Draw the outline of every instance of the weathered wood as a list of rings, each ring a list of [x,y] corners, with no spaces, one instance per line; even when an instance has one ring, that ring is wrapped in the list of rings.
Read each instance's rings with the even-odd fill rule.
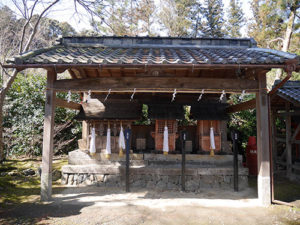
[[[181,190],[184,191],[185,191],[186,174],[186,154],[185,145],[186,137],[186,133],[187,132],[183,131],[181,133],[181,141],[182,147],[181,145],[182,150],[182,154],[181,167]]]
[[[112,89],[112,92],[116,91],[127,92],[132,92],[135,87],[137,92],[138,91],[144,92],[148,90],[155,92],[155,91],[162,92],[173,92],[175,88],[180,91],[194,91],[198,92],[203,89],[208,90],[248,90],[248,92],[255,92],[258,87],[258,82],[254,80],[232,79],[223,79],[201,78],[195,78],[183,77],[179,78],[175,77],[102,77],[100,78],[78,79],[71,79],[57,80],[54,85],[55,90],[60,91],[65,91],[69,90],[74,91],[86,91],[90,90],[96,92],[104,92],[108,90],[108,89]]]
[[[266,75],[261,75],[258,77],[259,81],[259,91],[256,96],[257,125],[257,149],[258,171],[258,197],[262,205],[267,206],[271,204],[271,191],[270,156],[269,127],[268,102],[268,98],[266,86]]]
[[[276,137],[275,135],[274,139],[278,142],[280,142],[285,143],[286,141],[286,139],[284,138]]]
[[[233,152],[234,156],[233,161],[234,179],[234,191],[238,192],[238,156],[237,139],[238,141],[237,133],[236,131],[232,131],[232,136],[233,148]]]
[[[277,115],[280,116],[284,116],[284,117],[289,115],[290,116],[300,116],[300,111],[298,110],[294,110],[296,111],[288,112],[278,112]]]
[[[125,130],[125,134],[126,150],[126,163],[125,178],[126,192],[130,192],[130,186],[129,182],[130,172],[130,155],[129,157],[130,151],[130,146],[131,134],[131,130],[130,128],[126,128]]]
[[[285,119],[286,129],[286,161],[287,175],[289,178],[292,172],[292,147],[290,139],[291,137],[291,117],[290,115],[286,115]],[[285,108],[288,113],[290,110],[290,103],[288,102],[286,102],[286,104]]]
[[[228,107],[227,110],[228,113],[232,113],[241,111],[245,110],[254,109],[255,107],[256,100],[254,99]],[[277,90],[283,86],[289,79],[291,77],[291,73],[287,73],[289,74],[278,84],[267,94],[269,95],[271,100],[277,95],[275,95],[277,91]],[[262,73],[263,71],[259,72]]]
[[[232,113],[241,111],[250,109],[254,109],[256,105],[256,99],[253,99],[242,103],[230,106],[225,110],[229,113]]]
[[[295,140],[291,142],[294,144],[300,144],[300,140]]]
[[[53,84],[56,79],[56,72],[53,70],[49,70],[47,73],[47,88],[46,92],[45,111],[44,127],[43,140],[42,164],[41,185],[41,201],[47,201],[51,199],[52,191],[52,169],[53,147],[54,118],[55,114],[55,92],[53,89]]]
[[[276,118],[275,113],[276,112],[272,111],[271,118],[272,137],[272,156],[273,164],[272,162],[273,169],[272,167],[273,171],[276,171],[277,170],[277,166],[275,162],[277,161],[277,143],[276,138],[277,134],[276,123]]]
[[[291,141],[293,142],[296,138],[296,137],[300,130],[300,123],[299,123],[296,128],[293,135],[292,136]]]
[[[82,138],[86,144],[87,148],[89,148],[89,124],[85,121],[83,121],[82,124]],[[83,93],[83,101],[86,101],[87,97],[87,94],[85,93]]]
[[[55,106],[60,107],[72,109],[76,110],[80,110],[81,105],[79,103],[73,102],[69,102],[63,99],[59,98],[55,98]]]

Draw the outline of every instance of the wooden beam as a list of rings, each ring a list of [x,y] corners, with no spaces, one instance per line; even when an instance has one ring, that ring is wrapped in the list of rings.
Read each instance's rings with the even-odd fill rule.
[[[252,99],[252,100],[231,106],[227,108],[227,112],[230,113],[238,112],[244,110],[252,109],[255,108],[255,99]],[[274,98],[277,91],[280,88],[289,80],[291,76],[291,72],[289,72],[287,76],[268,93],[268,96],[269,94],[271,100]],[[264,71],[261,71],[262,75]]]
[[[112,91],[128,92],[132,92],[135,87],[137,91],[141,91],[145,92],[147,91],[156,92],[173,92],[175,88],[179,91],[185,91],[198,92],[203,89],[208,90],[223,90],[227,91],[234,90],[246,90],[249,92],[253,92],[257,91],[258,86],[258,82],[254,80],[223,79],[203,78],[191,78],[183,77],[179,78],[175,77],[102,77],[100,78],[74,79],[69,79],[59,80],[55,81],[54,86],[55,90],[60,91],[65,91],[69,90],[74,91],[86,91],[90,90],[96,92],[107,91],[108,89],[112,89]]]
[[[268,98],[266,86],[266,75],[261,75],[258,77],[259,81],[259,91],[256,95],[256,102],[257,124],[257,149],[258,171],[258,186],[257,184],[258,190],[258,196],[259,200],[262,205],[267,206],[271,204],[271,184],[270,161],[270,144],[269,137],[270,139],[269,131]]]
[[[53,147],[54,120],[55,114],[55,98],[56,94],[54,89],[53,91],[53,83],[55,82],[57,75],[54,70],[48,70],[47,73],[47,88],[46,92],[45,111],[44,127],[43,140],[42,164],[41,185],[41,201],[48,201],[51,199],[52,191],[52,169]]]
[[[250,109],[254,109],[256,105],[256,99],[253,99],[239,104],[233,105],[228,107],[226,111],[229,113],[233,113],[241,111]]]
[[[80,110],[81,106],[79,103],[73,102],[69,102],[63,99],[59,98],[55,98],[55,106],[59,107],[72,109],[76,110]]]
[[[290,140],[291,136],[291,117],[290,115],[286,115],[285,121],[286,127],[286,163],[287,173],[287,177],[290,177],[292,172],[292,145]],[[289,112],[290,110],[290,103],[288,102],[286,102],[286,111]]]
[[[286,139],[284,138],[282,138],[274,136],[274,139],[278,142],[280,142],[285,143],[286,141]]]
[[[285,117],[289,115],[290,116],[300,116],[300,111],[298,110],[291,112],[278,112],[277,115],[280,116],[285,116]]]
[[[296,137],[300,130],[300,122],[297,126],[291,139],[291,141],[293,141],[297,138]]]
[[[73,79],[77,79],[76,73],[71,69],[68,70],[68,71],[70,75]]]

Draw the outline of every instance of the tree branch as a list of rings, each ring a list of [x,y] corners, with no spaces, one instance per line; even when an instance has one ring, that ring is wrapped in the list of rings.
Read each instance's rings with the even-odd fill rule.
[[[29,51],[28,50],[30,45],[36,33],[36,31],[41,19],[44,15],[49,9],[60,1],[61,0],[56,0],[53,2],[44,9],[39,16],[35,24],[34,25],[33,29],[27,42],[24,48],[23,52]]]
[[[269,49],[270,47],[270,45],[271,43],[281,41],[283,44],[284,40],[284,39],[280,37],[278,37],[276,38],[269,41],[268,41],[267,45]]]

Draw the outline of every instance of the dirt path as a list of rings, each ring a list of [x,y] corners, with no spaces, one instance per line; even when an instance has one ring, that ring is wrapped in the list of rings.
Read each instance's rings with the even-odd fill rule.
[[[143,191],[134,190],[130,193],[126,193],[120,189],[107,189],[96,187],[89,187],[87,188],[71,188],[65,189],[62,193],[54,195],[54,201],[49,203],[23,204],[13,208],[0,211],[0,224],[66,224],[74,225],[78,224],[82,225],[89,224],[104,224],[109,225],[118,224],[153,224],[157,225],[166,224],[244,224],[248,225],[265,224],[300,224],[300,212],[299,208],[294,210],[281,206],[272,206],[268,208],[258,207],[258,202],[252,189],[248,189],[241,192],[235,193],[231,191],[225,191],[221,192],[208,190],[196,194],[192,193]]]

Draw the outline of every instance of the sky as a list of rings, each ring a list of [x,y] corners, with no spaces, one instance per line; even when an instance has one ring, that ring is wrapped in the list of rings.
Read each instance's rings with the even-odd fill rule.
[[[80,14],[75,14],[75,11],[74,4],[73,0],[62,0],[61,3],[57,4],[47,15],[47,17],[58,20],[58,21],[63,22],[68,22],[78,32],[84,29],[92,29],[89,22],[89,18],[86,14],[84,9],[80,6],[79,5],[77,9],[79,13]],[[249,0],[239,0],[242,4],[244,14],[247,19],[251,18],[250,4]],[[12,2],[12,0],[0,0],[0,5],[6,5],[8,6],[17,13],[17,10]],[[230,1],[231,0],[223,0],[224,6],[224,10],[226,11],[229,5]],[[241,31],[241,32],[243,36],[247,36],[245,26]],[[165,36],[164,31],[160,31],[160,36]],[[37,12],[41,12],[42,8],[42,7],[38,8],[37,7]],[[156,4],[159,4],[160,0],[155,0]]]

